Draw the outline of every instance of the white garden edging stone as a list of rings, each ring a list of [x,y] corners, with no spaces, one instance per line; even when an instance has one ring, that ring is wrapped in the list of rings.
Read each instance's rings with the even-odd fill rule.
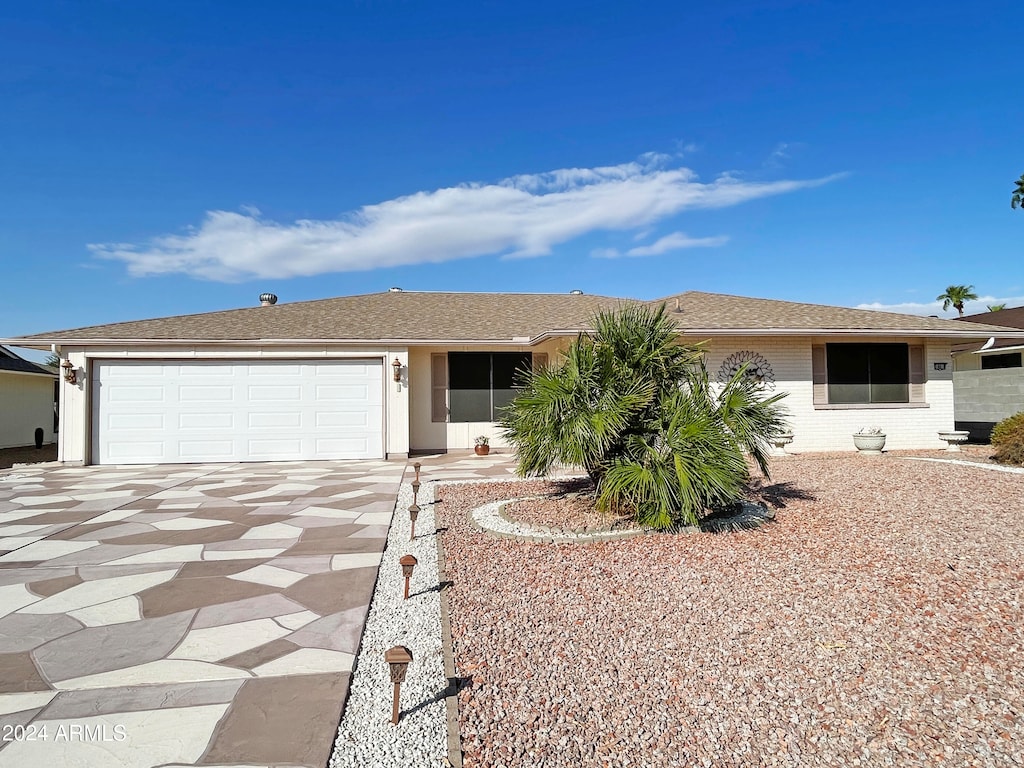
[[[410,523],[407,511],[413,499],[410,483],[402,483],[361,644],[353,672],[349,694],[330,761],[330,768],[405,768],[409,766],[444,765],[448,755],[446,695],[448,690],[441,633],[438,555],[434,506],[434,483],[422,483],[418,497],[419,513],[415,540],[409,541]],[[414,656],[401,689],[399,724],[390,724],[393,686],[383,653],[395,644],[407,646]],[[409,600],[402,600],[404,582],[398,560],[405,554],[413,554],[418,562],[411,579]]]

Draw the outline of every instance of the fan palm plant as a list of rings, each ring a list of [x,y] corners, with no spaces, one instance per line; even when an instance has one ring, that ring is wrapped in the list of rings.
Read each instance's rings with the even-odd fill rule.
[[[749,476],[746,455],[750,455],[767,476],[770,438],[786,429],[779,402],[783,394],[765,398],[743,368],[720,389],[711,385],[703,361],[704,347],[678,344],[675,326],[663,307],[653,310],[639,304],[595,317],[593,336],[581,335],[571,344],[561,364],[524,375],[521,391],[505,412],[502,423],[506,436],[517,452],[519,475],[544,475],[556,461],[583,466],[595,483],[599,509],[632,515],[640,523],[662,530],[697,521],[704,511],[736,500]]]

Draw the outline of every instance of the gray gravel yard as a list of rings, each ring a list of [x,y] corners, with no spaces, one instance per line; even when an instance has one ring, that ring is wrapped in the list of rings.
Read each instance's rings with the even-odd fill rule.
[[[820,454],[774,460],[772,484],[760,491],[777,509],[776,521],[753,531],[730,534],[652,535],[603,543],[544,544],[494,538],[467,523],[469,510],[488,501],[544,491],[543,482],[440,486],[437,511],[444,534],[456,667],[466,682],[459,699],[465,765],[492,768],[520,766],[1024,766],[1024,475],[899,458]],[[530,513],[519,506],[516,517],[527,520]]]

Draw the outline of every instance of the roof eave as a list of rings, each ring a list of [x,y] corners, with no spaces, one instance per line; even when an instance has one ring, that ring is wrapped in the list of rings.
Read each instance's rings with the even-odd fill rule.
[[[983,329],[970,333],[944,329],[852,328],[679,328],[680,335],[695,336],[823,336],[829,335],[840,336],[910,336],[943,339],[971,340],[976,339],[986,339],[993,334]],[[1000,337],[1024,339],[1024,330],[1016,334],[1008,333],[1000,333]]]
[[[377,346],[498,345],[530,346],[535,344],[538,337],[523,336],[508,338],[432,338],[428,339],[396,338],[371,339],[318,338],[270,339],[164,339],[160,338],[146,339],[85,339],[51,338],[27,340],[23,339],[0,340],[0,343],[11,343],[20,347],[50,350],[53,345],[61,347],[108,346],[192,346],[196,345],[211,346],[235,346],[258,345],[264,346],[329,345]]]

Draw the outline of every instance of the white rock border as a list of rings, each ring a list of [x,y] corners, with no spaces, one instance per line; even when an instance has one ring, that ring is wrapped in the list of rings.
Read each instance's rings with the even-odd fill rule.
[[[525,496],[491,502],[471,510],[472,519],[477,526],[489,532],[504,536],[541,542],[560,543],[598,541],[611,540],[647,534],[647,530],[639,528],[610,531],[577,532],[559,531],[515,521],[502,512],[507,504],[528,500],[543,498],[542,496]]]
[[[1010,467],[979,462],[974,462],[957,459],[950,459],[923,457],[898,457],[905,460],[931,462],[952,464],[1008,473],[1019,474],[1024,474],[1024,468]]]
[[[359,652],[352,673],[349,694],[329,764],[330,768],[403,768],[424,765],[453,765],[449,758],[447,697],[452,693],[446,676],[442,635],[437,526],[434,511],[434,482],[422,483],[417,500],[421,510],[416,523],[416,539],[410,542],[410,522],[407,510],[414,500],[410,482],[401,485]],[[409,647],[414,657],[401,688],[400,720],[397,725],[390,724],[393,687],[383,653],[395,644]],[[405,554],[414,554],[418,562],[411,579],[409,600],[402,600],[404,581],[398,559]]]

